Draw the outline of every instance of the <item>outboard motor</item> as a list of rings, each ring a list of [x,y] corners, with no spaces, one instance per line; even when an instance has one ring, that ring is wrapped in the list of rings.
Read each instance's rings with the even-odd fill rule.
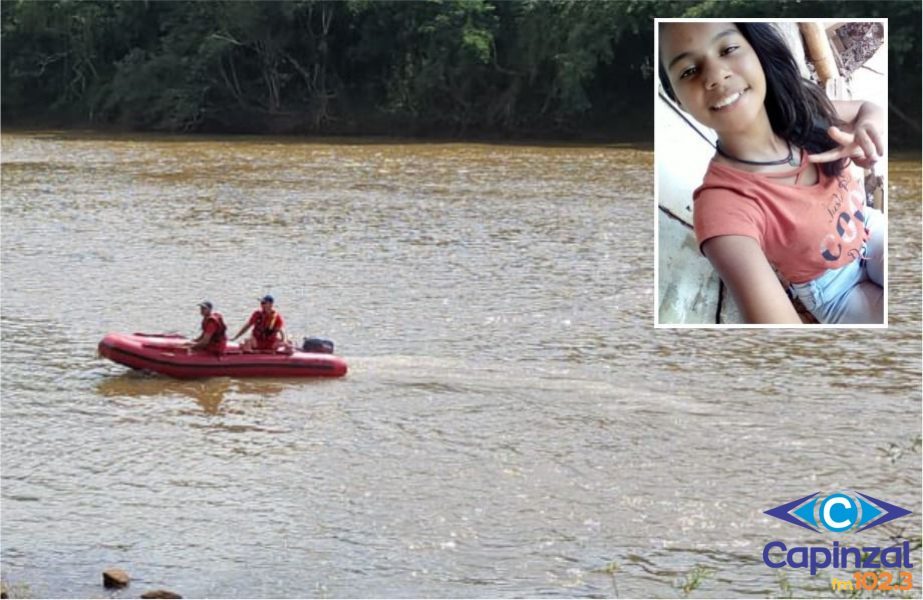
[[[334,345],[333,341],[327,339],[311,337],[304,338],[301,350],[305,352],[331,354],[334,352]]]

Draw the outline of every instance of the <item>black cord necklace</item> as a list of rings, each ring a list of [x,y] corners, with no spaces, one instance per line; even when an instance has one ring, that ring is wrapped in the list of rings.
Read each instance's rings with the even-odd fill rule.
[[[790,141],[788,144],[788,156],[782,159],[771,161],[756,161],[741,159],[728,154],[720,147],[720,143],[716,142],[715,147],[718,153],[722,156],[730,160],[750,165],[767,166],[771,166],[787,164],[791,166],[798,166],[798,162],[794,156],[792,147]]]

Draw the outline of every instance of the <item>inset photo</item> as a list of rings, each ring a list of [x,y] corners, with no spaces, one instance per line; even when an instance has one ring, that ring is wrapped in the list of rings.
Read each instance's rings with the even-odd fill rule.
[[[885,19],[854,21],[773,21],[746,19],[740,21],[657,19],[654,38],[658,75],[655,79],[656,327],[832,326],[886,327],[887,320],[887,23]]]

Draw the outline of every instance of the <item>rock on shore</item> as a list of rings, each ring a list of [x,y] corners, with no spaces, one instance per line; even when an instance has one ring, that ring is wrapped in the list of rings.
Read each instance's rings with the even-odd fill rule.
[[[182,596],[174,592],[168,590],[162,589],[158,589],[154,590],[151,590],[141,594],[140,598],[145,599],[181,599]]]
[[[111,568],[104,571],[102,575],[103,577],[103,585],[107,588],[119,588],[126,587],[130,581],[130,576],[123,570],[115,568]]]

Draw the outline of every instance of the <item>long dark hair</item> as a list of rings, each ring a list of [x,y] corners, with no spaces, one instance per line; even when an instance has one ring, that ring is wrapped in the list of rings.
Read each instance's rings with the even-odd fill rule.
[[[743,36],[753,48],[763,69],[767,85],[766,97],[764,102],[772,130],[782,138],[815,154],[839,147],[829,136],[826,130],[831,126],[839,126],[843,124],[831,102],[817,85],[801,77],[798,65],[781,36],[773,26],[767,23],[734,23]],[[845,167],[846,159],[818,164],[822,171],[829,176],[839,175]],[[672,100],[676,101],[676,96],[662,62],[658,60],[660,79],[665,91]]]

